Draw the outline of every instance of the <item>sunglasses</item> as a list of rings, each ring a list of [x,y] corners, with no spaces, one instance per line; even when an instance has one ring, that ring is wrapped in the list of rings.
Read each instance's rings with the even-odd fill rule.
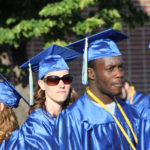
[[[51,76],[47,76],[47,77],[43,79],[45,83],[46,81],[47,85],[52,86],[59,85],[57,84],[61,81],[60,80],[64,81],[62,82],[67,85],[72,83],[73,78],[70,74],[66,74],[68,75],[65,75],[61,77],[53,75]]]

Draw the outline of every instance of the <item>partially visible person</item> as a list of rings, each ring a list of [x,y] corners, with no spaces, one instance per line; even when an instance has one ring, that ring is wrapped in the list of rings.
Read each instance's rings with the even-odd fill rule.
[[[30,71],[29,65],[30,63],[32,71],[38,73],[38,86],[35,93],[34,98],[34,104],[29,111],[29,115],[19,130],[18,138],[13,148],[19,149],[36,150],[36,149],[47,150],[51,150],[51,146],[52,130],[56,118],[60,112],[72,103],[77,99],[75,91],[71,89],[71,84],[73,79],[69,71],[69,67],[65,61],[69,62],[70,61],[80,56],[78,53],[68,49],[56,45],[52,45],[47,49],[38,54],[19,67],[26,69]]]
[[[146,94],[135,89],[135,88],[127,78],[124,78],[123,80],[123,84],[122,91],[121,95],[118,96],[118,98],[124,101],[128,104],[132,104],[132,105],[137,107],[137,108],[140,112],[145,108],[150,107],[150,95],[148,94]]]
[[[16,130],[19,126],[18,127],[18,122],[15,114],[13,110],[11,109],[13,108],[8,107],[8,106],[1,102],[0,103],[0,144],[1,144],[3,140],[7,140],[12,133],[12,131]]]
[[[131,106],[121,101],[117,101],[115,97],[121,94],[122,83],[123,73],[123,66],[122,55],[117,46],[116,42],[123,40],[127,38],[127,36],[115,30],[109,29],[73,43],[67,46],[68,47],[74,50],[84,52],[83,57],[83,84],[88,85],[86,89],[85,94],[69,107],[61,112],[59,116],[57,117],[53,132],[54,136],[53,149],[57,150],[132,150],[136,150],[136,146],[138,141],[137,137],[139,134],[139,130],[140,114]]]
[[[68,106],[70,101],[71,101],[72,91],[71,89],[72,77],[69,73],[69,68],[62,57],[59,55],[49,55],[41,60],[40,60],[38,73],[39,77],[38,81],[39,89],[35,95],[35,104],[30,110],[30,114],[27,118],[25,122],[20,129],[20,134],[22,134],[24,139],[24,143],[21,143],[20,148],[23,149],[23,148],[30,149],[51,149],[50,139],[52,138],[51,136],[51,132],[55,118],[57,117],[60,112]]]
[[[19,107],[18,106],[20,98],[22,98],[27,102],[23,96],[18,92],[12,84],[8,82],[6,78],[1,74],[0,75],[0,76],[3,81],[0,81],[0,144],[1,144],[3,140],[8,140],[11,134],[14,134],[13,131],[19,128],[18,122],[16,116],[13,110],[13,108]]]

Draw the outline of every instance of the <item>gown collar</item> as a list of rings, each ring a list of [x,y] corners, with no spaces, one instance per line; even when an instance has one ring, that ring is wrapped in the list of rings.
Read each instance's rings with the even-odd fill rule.
[[[85,122],[85,121],[90,123],[91,124],[102,124],[106,123],[115,122],[112,116],[111,115],[111,114],[101,107],[97,106],[97,104],[93,103],[88,97],[86,93],[81,97],[79,98],[76,104],[69,108],[72,109],[73,109],[72,114],[73,115],[81,121]],[[115,111],[114,115],[116,115],[117,109],[116,105],[115,107]]]

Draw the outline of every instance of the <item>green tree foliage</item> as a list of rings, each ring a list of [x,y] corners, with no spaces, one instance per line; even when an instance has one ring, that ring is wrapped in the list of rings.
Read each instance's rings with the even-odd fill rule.
[[[33,36],[38,37],[43,37],[45,46],[46,47],[53,43],[59,44],[63,46],[69,42],[69,37],[76,37],[80,38],[89,34],[91,34],[95,31],[100,28],[111,28],[121,30],[124,23],[132,29],[137,25],[144,25],[144,21],[145,22],[149,20],[148,16],[142,11],[137,9],[134,5],[131,0],[50,0],[27,0],[21,1],[15,0],[11,1],[7,0],[1,0],[0,5],[0,45],[7,44],[15,47],[15,48],[19,47],[21,43],[30,40]]]

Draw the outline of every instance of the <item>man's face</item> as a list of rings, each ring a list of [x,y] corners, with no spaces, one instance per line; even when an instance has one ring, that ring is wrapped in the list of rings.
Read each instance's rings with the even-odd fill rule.
[[[116,56],[114,57],[110,57],[102,58],[95,60],[95,85],[98,89],[98,91],[106,95],[112,96],[116,96],[120,94],[121,93],[122,85],[123,69],[123,65],[122,61],[121,56]]]

